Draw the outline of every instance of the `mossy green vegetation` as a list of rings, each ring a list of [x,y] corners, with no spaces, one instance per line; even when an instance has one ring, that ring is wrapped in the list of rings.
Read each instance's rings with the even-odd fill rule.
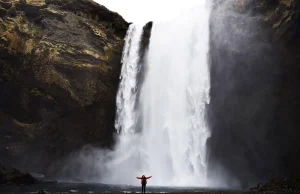
[[[291,19],[291,11],[287,10],[285,11],[284,11],[279,21],[273,25],[273,28],[277,28],[283,23],[285,23]]]
[[[0,21],[1,31],[0,29],[0,34],[2,42],[2,47],[4,47],[12,53],[19,53],[30,54],[32,50],[36,45],[38,42],[37,38],[41,36],[43,32],[43,30],[35,25],[31,23],[22,15],[18,16],[18,17]],[[0,44],[1,46],[1,41]]]
[[[261,9],[262,19],[266,22],[270,24],[271,24],[272,28],[278,31],[280,31],[290,25],[290,22],[297,20],[298,15],[300,9],[296,7],[296,2],[293,0],[280,0],[276,2],[275,1],[273,2],[265,0],[261,0],[258,6],[259,9]]]
[[[45,3],[46,5],[45,0],[26,0],[26,3],[34,5],[45,5]]]

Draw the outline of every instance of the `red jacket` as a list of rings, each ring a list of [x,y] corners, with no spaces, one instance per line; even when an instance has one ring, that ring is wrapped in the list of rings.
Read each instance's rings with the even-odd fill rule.
[[[149,179],[153,176],[148,176],[150,177],[143,177],[145,178],[141,177],[136,177],[137,179],[141,179],[141,184],[147,184],[147,179]]]

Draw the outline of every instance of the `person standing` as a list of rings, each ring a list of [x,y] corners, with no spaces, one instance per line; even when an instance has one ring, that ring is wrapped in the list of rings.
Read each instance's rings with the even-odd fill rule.
[[[145,177],[145,175],[142,175],[142,177],[136,177],[137,179],[141,179],[142,191],[142,193],[145,193],[146,189],[147,179],[149,179],[153,176]]]

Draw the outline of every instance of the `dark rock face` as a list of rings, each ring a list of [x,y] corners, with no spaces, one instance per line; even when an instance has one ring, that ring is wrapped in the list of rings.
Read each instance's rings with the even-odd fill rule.
[[[210,176],[215,179],[223,179],[227,185],[249,187],[260,181],[264,181],[276,177],[300,176],[299,158],[300,146],[299,140],[300,134],[300,122],[298,118],[300,107],[299,63],[300,58],[299,51],[300,26],[298,13],[300,9],[298,1],[240,0],[234,1],[216,1],[211,17],[211,40],[210,44],[211,76],[211,102],[208,109],[208,114],[212,135],[208,142],[210,156],[209,167]]]
[[[140,51],[140,56],[143,61],[144,57],[144,56],[148,48],[150,41],[152,29],[153,23],[152,21],[147,23],[146,24],[143,28],[142,38],[141,42]]]
[[[265,192],[272,193],[299,193],[300,189],[300,180],[296,178],[291,178],[293,179],[274,179],[264,184],[258,184],[257,186],[250,189],[253,193],[267,193]]]
[[[151,21],[147,23],[146,23],[143,28],[143,32],[141,37],[139,55],[140,57],[139,60],[138,68],[139,66],[137,77],[137,98],[135,106],[138,107],[142,106],[141,105],[140,96],[141,98],[141,91],[143,83],[144,83],[145,77],[147,70],[147,65],[146,60],[148,52],[150,41],[153,24],[153,22]],[[137,123],[137,131],[139,132],[143,131],[142,130],[143,119],[142,114],[137,114],[139,115],[136,121]]]
[[[20,184],[24,185],[24,184],[28,185],[37,183],[39,181],[33,177],[28,173],[23,173],[16,169],[12,168],[13,169],[5,168],[0,165],[0,186],[3,185],[12,184],[16,184],[20,185]]]
[[[125,35],[129,24],[119,15],[90,0],[30,0],[25,1],[7,1],[10,6],[0,8],[4,10],[0,20],[0,148],[1,162],[5,165],[10,165],[35,171],[40,173],[53,174],[59,169],[61,159],[71,151],[75,150],[88,143],[102,147],[110,147],[113,143],[115,108],[115,98],[117,90],[121,65],[120,62]]]
[[[139,68],[138,77],[138,85],[140,86],[136,87],[140,89],[142,87],[140,87],[144,81],[144,77],[146,73],[146,58],[149,47],[151,35],[152,30],[153,22],[148,22],[143,28],[143,32],[141,37],[139,54],[140,58],[139,65],[138,65],[140,69]]]

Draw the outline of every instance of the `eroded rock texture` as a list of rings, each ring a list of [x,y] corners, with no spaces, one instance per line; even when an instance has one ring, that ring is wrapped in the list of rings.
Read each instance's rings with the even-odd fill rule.
[[[28,0],[18,1],[0,0],[0,121],[0,152],[1,158],[0,163],[47,174],[55,174],[60,165],[60,159],[67,155],[70,151],[75,150],[88,143],[101,147],[110,147],[113,143],[115,107],[115,99],[118,85],[121,66],[120,62],[125,35],[129,24],[119,15],[90,0]]]

